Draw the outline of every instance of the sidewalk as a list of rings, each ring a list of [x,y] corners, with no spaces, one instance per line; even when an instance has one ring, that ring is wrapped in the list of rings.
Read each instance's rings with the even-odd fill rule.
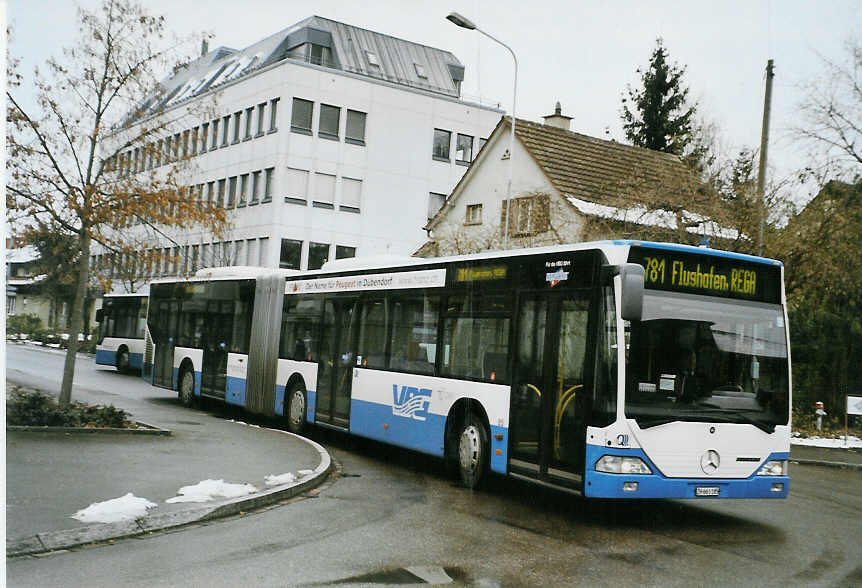
[[[285,432],[248,425],[198,410],[178,410],[169,393],[166,398],[153,398],[154,410],[148,411],[146,423],[172,431],[170,436],[82,433],[25,432],[6,430],[7,557],[49,551],[157,530],[236,513],[288,498],[322,483],[332,465],[327,451],[312,441]],[[122,497],[129,493],[158,505],[139,518],[117,523],[82,523],[70,516],[92,504]],[[203,480],[222,480],[226,483],[254,485],[256,493],[232,499],[219,498],[205,503],[167,503],[181,487],[196,485]],[[266,477],[287,474],[295,475],[298,480],[268,487]]]
[[[791,462],[805,464],[827,466],[858,470],[862,470],[862,449],[856,448],[833,448],[797,445],[791,445]]]

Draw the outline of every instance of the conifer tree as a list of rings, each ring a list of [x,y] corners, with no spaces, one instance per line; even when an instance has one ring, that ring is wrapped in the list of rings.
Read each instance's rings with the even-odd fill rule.
[[[637,146],[678,155],[694,167],[698,167],[706,149],[701,143],[695,118],[697,103],[691,104],[687,101],[689,89],[682,83],[685,67],[670,63],[669,56],[661,38],[658,38],[648,66],[646,70],[637,69],[641,77],[642,85],[636,88],[629,85],[623,95],[621,114],[626,138]]]

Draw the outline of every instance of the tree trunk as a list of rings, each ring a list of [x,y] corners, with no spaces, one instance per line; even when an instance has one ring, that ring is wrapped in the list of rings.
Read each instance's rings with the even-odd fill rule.
[[[66,406],[70,403],[75,369],[78,344],[78,336],[82,329],[83,317],[83,307],[86,296],[89,277],[89,264],[90,242],[89,236],[84,227],[80,241],[80,256],[77,283],[71,316],[72,320],[68,335],[68,344],[61,389],[59,399],[60,406]]]

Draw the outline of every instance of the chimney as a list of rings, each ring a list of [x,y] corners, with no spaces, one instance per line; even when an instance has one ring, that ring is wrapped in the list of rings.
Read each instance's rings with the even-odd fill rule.
[[[205,56],[209,51],[208,48],[208,42],[206,38],[204,38],[201,43],[201,57]]]
[[[562,115],[560,101],[556,103],[554,114],[543,116],[545,126],[546,125],[555,127],[570,131],[570,122],[573,117]]]

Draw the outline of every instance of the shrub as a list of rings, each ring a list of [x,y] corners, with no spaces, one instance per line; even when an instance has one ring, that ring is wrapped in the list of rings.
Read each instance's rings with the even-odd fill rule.
[[[73,403],[66,407],[60,407],[54,398],[39,391],[14,390],[7,399],[7,424],[21,426],[93,427],[124,428],[130,425],[127,412],[113,406],[92,406],[77,402]]]
[[[19,338],[28,338],[35,339],[43,336],[45,330],[41,320],[36,314],[15,314],[7,317],[7,335],[15,335]]]

